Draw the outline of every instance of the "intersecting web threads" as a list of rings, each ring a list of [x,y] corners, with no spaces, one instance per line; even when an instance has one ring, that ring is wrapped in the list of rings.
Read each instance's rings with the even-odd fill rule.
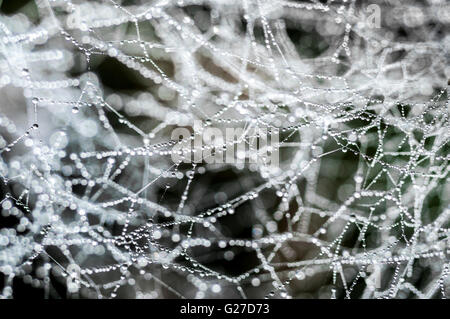
[[[0,297],[11,298],[33,293],[48,298],[441,298],[449,296],[450,138],[447,82],[450,77],[448,58],[450,7],[444,0],[409,1],[391,0],[372,2],[351,0],[305,1],[260,0],[100,1],[35,0],[0,20]],[[279,164],[237,162],[173,161],[172,156],[180,142],[170,135],[176,127],[189,128],[193,140],[207,128],[263,128],[270,136],[279,135]],[[196,152],[223,147],[225,141],[204,141]],[[254,131],[244,137],[247,144],[261,137]],[[201,130],[193,130],[195,120],[201,122]]]

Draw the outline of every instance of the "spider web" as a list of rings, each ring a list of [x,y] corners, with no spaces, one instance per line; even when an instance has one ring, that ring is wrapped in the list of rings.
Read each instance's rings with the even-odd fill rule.
[[[449,120],[447,86],[449,37],[444,33],[450,22],[446,1],[380,1],[374,4],[364,1],[283,1],[279,0],[209,1],[76,1],[42,0],[29,2],[21,12],[0,16],[0,206],[0,261],[1,297],[10,298],[34,289],[47,298],[207,298],[445,298],[449,293]],[[171,133],[177,126],[190,128],[192,142],[207,128],[240,128],[248,132],[244,141],[249,145],[261,137],[255,128],[279,135],[279,166],[259,162],[207,163],[203,161],[172,161],[171,157],[182,141],[172,140]],[[206,141],[194,151],[214,150],[217,154],[228,142]],[[200,130],[194,130],[194,121],[202,122]]]

